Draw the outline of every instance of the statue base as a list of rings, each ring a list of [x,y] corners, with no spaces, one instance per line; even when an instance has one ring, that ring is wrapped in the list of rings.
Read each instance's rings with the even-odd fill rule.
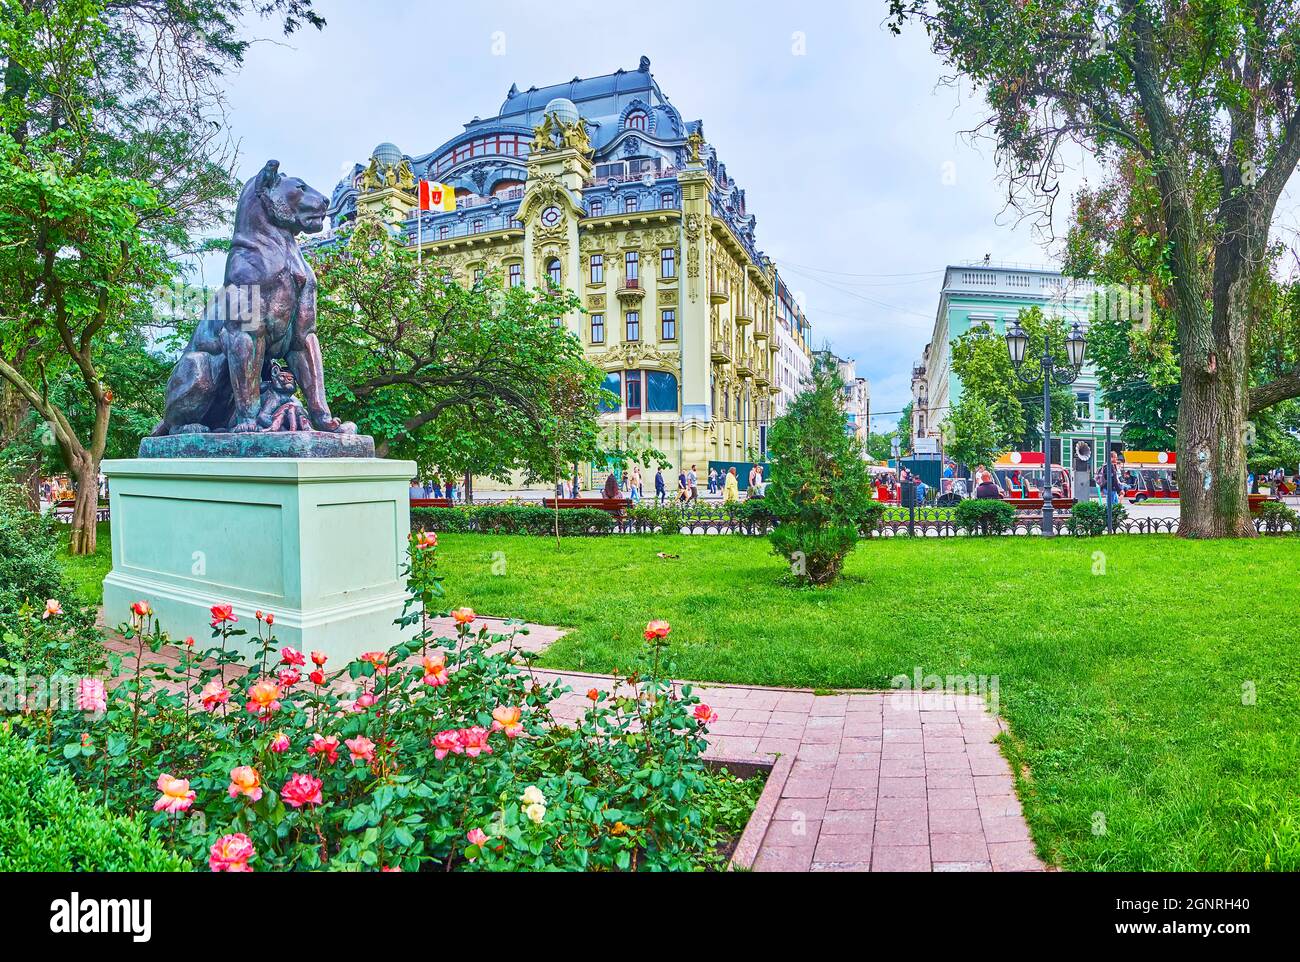
[[[273,612],[279,644],[326,652],[335,668],[366,651],[386,649],[410,633],[393,623],[402,616],[407,591],[402,571],[407,555],[409,527],[409,480],[417,473],[414,462],[359,458],[157,457],[104,461],[103,470],[109,480],[112,527],[112,570],[104,582],[104,620],[111,626],[129,620],[130,603],[147,599],[173,640],[193,636],[201,646],[211,638],[210,606],[230,602],[248,635],[239,640],[247,655],[257,651],[255,611]],[[163,442],[205,437],[197,435],[150,439]]]
[[[309,431],[292,432],[204,433],[168,435],[141,439],[138,454],[140,458],[375,458],[374,438],[364,435]]]

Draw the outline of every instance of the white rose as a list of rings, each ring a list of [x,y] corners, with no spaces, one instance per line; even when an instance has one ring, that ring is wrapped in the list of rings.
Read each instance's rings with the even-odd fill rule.
[[[521,801],[526,805],[539,805],[544,807],[546,803],[546,799],[539,789],[535,785],[531,785],[526,788],[521,797]]]
[[[547,810],[545,805],[540,803],[533,803],[526,806],[525,813],[530,820],[535,824],[541,824],[545,818]]]

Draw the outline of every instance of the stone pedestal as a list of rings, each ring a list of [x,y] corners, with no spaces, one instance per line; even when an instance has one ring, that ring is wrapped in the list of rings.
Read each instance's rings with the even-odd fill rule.
[[[335,668],[364,651],[385,649],[400,640],[399,619],[406,595],[403,573],[409,529],[409,482],[417,470],[413,462],[363,458],[198,457],[109,460],[102,466],[110,485],[113,569],[104,581],[105,622],[112,626],[129,619],[129,604],[147,599],[173,639],[191,635],[202,645],[211,637],[209,606],[231,602],[243,628],[256,638],[255,610],[273,612],[279,643],[328,653]]]

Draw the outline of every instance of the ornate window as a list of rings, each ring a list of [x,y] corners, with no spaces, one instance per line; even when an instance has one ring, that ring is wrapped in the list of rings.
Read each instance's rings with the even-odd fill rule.
[[[485,222],[480,218],[474,220],[472,226],[472,233],[479,233],[483,231]]]
[[[547,263],[547,273],[550,284],[553,288],[558,289],[562,286],[562,270],[559,258],[551,258]]]
[[[519,263],[511,263],[508,268],[509,284],[510,288],[522,286],[522,265]]]
[[[590,260],[590,282],[593,284],[602,284],[604,280],[603,254],[592,254]]]
[[[661,249],[661,265],[660,276],[666,279],[674,278],[676,274],[675,248],[670,248]]]
[[[675,309],[666,309],[661,311],[661,340],[675,340],[677,336]]]
[[[677,378],[671,373],[655,371],[646,371],[645,375],[646,387],[646,405],[645,410],[649,412],[676,412],[678,408],[678,385]]]
[[[673,208],[675,205],[675,200],[674,193],[670,190],[661,192],[660,197],[660,207],[666,209]]]
[[[604,212],[604,200],[596,199],[591,201],[590,206],[590,215],[593,217],[603,216]]]
[[[647,114],[641,110],[634,110],[627,115],[625,119],[625,128],[630,130],[645,131],[647,127]]]
[[[630,251],[625,254],[625,275],[628,282],[638,281],[639,277],[639,253],[635,251]]]
[[[626,335],[625,339],[630,342],[635,341],[639,341],[640,337],[639,316],[639,312],[632,311],[627,313],[625,317],[626,325]]]
[[[616,412],[621,409],[622,387],[622,375],[620,371],[606,373],[602,386],[604,390],[610,392],[617,400],[613,404],[609,404],[604,400],[600,401],[599,410],[603,413]]]
[[[639,416],[642,409],[642,371],[630,370],[625,372],[624,378],[626,387],[626,403],[627,413],[629,417]]]
[[[629,195],[625,198],[624,205],[624,211],[628,213],[637,212],[639,209],[638,197],[635,195]]]
[[[590,339],[592,344],[602,344],[605,340],[605,318],[603,314],[592,314],[590,317]]]
[[[439,231],[438,235],[439,239],[445,239],[449,236],[450,230],[449,225],[442,225],[439,227]]]

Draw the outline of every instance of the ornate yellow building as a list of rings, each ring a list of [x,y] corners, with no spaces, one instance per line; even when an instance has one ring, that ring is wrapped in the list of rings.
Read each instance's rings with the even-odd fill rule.
[[[773,262],[757,249],[743,191],[731,180],[697,121],[686,123],[659,90],[644,57],[638,69],[522,92],[513,87],[497,117],[470,122],[464,132],[430,153],[412,157],[385,143],[336,188],[330,213],[336,228],[359,215],[373,214],[467,282],[494,271],[512,285],[560,285],[579,294],[584,309],[565,318],[592,362],[606,371],[606,387],[620,398],[619,409],[602,413],[602,420],[621,430],[639,429],[678,467],[696,466],[703,477],[711,464],[762,460],[778,387],[774,374],[781,330],[807,355],[810,343],[810,325],[779,283]],[[418,216],[410,175],[455,186],[458,210]]]

